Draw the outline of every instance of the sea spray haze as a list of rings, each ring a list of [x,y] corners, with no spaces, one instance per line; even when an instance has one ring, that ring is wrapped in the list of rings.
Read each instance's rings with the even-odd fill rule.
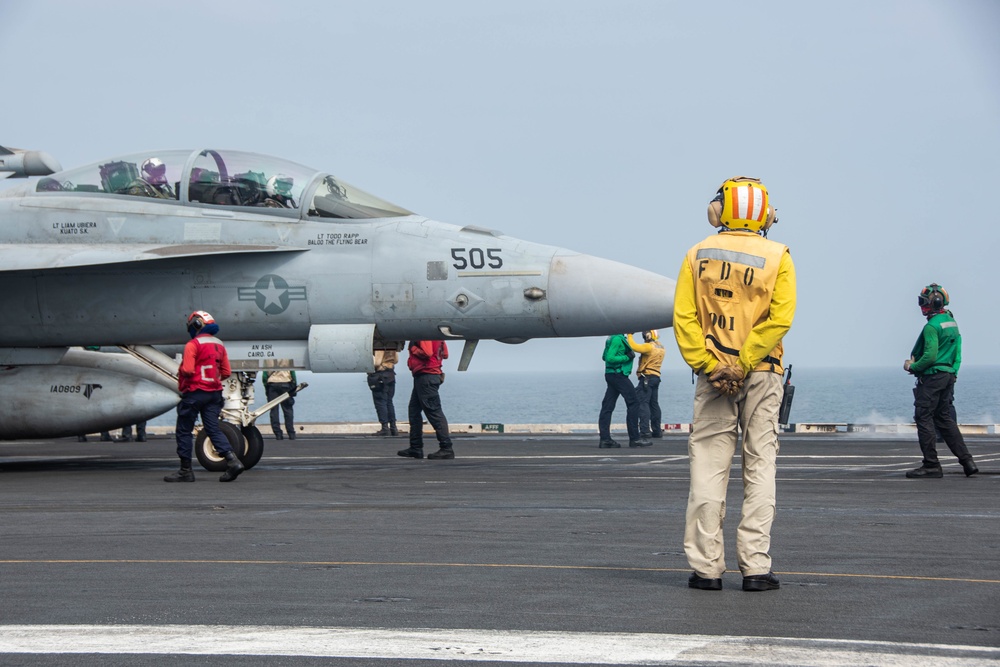
[[[466,373],[449,370],[441,394],[446,416],[453,423],[569,423],[596,424],[605,385],[601,367],[590,371],[540,372],[476,372],[474,368]],[[791,422],[886,423],[909,423],[913,422],[912,389],[915,379],[900,368],[802,368],[794,366],[792,382],[797,387],[791,414]],[[298,395],[294,408],[297,422],[376,422],[371,396],[364,374],[314,374],[300,371],[298,378],[310,385]],[[956,405],[960,424],[993,424],[1000,416],[1000,366],[963,366],[956,388]],[[665,423],[690,423],[692,416],[693,386],[689,370],[667,369],[660,390],[660,402]],[[406,370],[398,373],[395,404],[398,421],[405,422],[412,383]],[[173,412],[155,419],[153,425],[172,425]],[[624,421],[625,405],[620,401],[614,416],[615,423]],[[270,432],[266,414],[256,422],[265,434]],[[256,406],[265,403],[262,388],[258,378]]]

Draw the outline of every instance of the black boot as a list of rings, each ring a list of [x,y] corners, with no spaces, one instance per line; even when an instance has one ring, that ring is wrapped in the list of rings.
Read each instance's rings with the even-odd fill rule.
[[[722,578],[706,578],[702,577],[693,571],[688,580],[688,587],[701,590],[722,590]]]
[[[390,435],[390,431],[388,425],[389,424],[382,423],[380,430],[376,431],[373,435],[380,436],[386,436]]]
[[[905,474],[906,478],[943,478],[943,472],[940,465],[934,467],[922,466],[913,470],[909,471]]]
[[[412,445],[408,448],[403,450],[398,451],[397,454],[398,456],[419,459],[423,459],[424,457],[423,449],[414,447]]]
[[[395,422],[391,422],[389,428],[389,435],[393,436],[397,436],[399,434],[396,423]]]
[[[234,452],[230,451],[225,454],[225,456],[227,463],[227,469],[219,478],[219,482],[227,482],[234,481],[245,469],[243,465],[236,456]]]
[[[453,449],[450,447],[441,447],[438,451],[428,454],[427,459],[454,459],[455,455]]]
[[[274,431],[274,435],[276,440],[282,440],[283,436],[282,432],[278,431]]]
[[[195,478],[191,466],[191,459],[180,459],[180,469],[170,475],[164,477],[164,482],[194,482]]]
[[[745,576],[743,580],[742,590],[753,592],[776,590],[780,588],[780,584],[779,579],[775,576],[773,572],[766,573],[768,574]]]

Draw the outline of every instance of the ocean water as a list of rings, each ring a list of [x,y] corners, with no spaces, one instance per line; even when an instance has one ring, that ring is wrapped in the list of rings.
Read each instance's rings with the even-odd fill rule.
[[[441,392],[444,411],[451,423],[571,423],[596,424],[606,385],[601,371],[526,372],[460,372],[448,370]],[[792,383],[796,388],[790,419],[791,423],[818,422],[859,423],[911,423],[913,419],[913,378],[900,368],[801,368],[793,366]],[[310,383],[296,398],[295,415],[298,422],[377,422],[365,374],[314,374],[300,371],[298,380]],[[969,424],[1000,424],[1000,366],[963,367],[956,385],[956,405],[959,422]],[[691,422],[694,386],[688,370],[667,369],[660,386],[659,399],[665,423],[687,423]],[[405,422],[412,381],[405,369],[397,374],[395,405],[398,421]],[[624,402],[620,400],[612,421],[619,423],[625,420]],[[173,424],[173,412],[151,421],[155,425]],[[266,401],[260,379],[256,385],[257,407]],[[267,415],[257,422],[267,430]]]

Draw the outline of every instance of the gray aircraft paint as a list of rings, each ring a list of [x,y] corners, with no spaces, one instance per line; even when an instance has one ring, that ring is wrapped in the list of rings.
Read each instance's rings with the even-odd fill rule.
[[[404,211],[315,170],[249,152],[204,150],[143,153],[168,157],[179,199],[162,199],[105,191],[85,179],[114,165],[138,165],[141,155],[126,156],[63,172],[0,193],[0,269],[5,317],[0,322],[0,357],[11,366],[47,364],[43,382],[51,385],[77,371],[58,353],[55,361],[38,361],[38,348],[61,350],[75,346],[182,345],[186,340],[183,321],[193,309],[209,310],[221,326],[221,337],[235,352],[234,367],[245,372],[286,366],[321,372],[362,372],[372,370],[371,350],[417,338],[468,342],[464,365],[479,339],[518,343],[533,338],[596,336],[670,326],[674,282],[664,276],[612,261],[510,237],[497,231],[446,224]],[[0,438],[72,435],[75,421],[93,432],[92,405],[61,406],[63,417],[56,422],[48,418],[53,406],[43,400],[36,406],[26,405],[20,420],[0,419]],[[239,180],[250,173],[262,182],[270,163],[298,174],[297,208],[269,208],[234,203],[249,192],[261,199],[263,186]],[[239,190],[225,205],[187,200],[190,196],[231,190]],[[0,373],[0,400],[24,389]],[[106,381],[118,404],[133,385]],[[200,165],[218,166],[211,180],[195,180]],[[354,219],[320,217],[333,211],[366,216]],[[161,403],[150,399],[147,416],[163,413]]]

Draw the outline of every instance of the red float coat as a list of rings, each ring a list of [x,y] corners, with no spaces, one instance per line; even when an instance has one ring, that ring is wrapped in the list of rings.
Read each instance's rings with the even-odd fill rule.
[[[181,394],[199,390],[213,392],[222,390],[222,381],[232,374],[227,352],[221,340],[209,334],[199,334],[185,345],[178,378],[178,387]]]
[[[442,374],[442,360],[448,358],[448,350],[445,341],[411,341],[409,349],[410,355],[406,363],[413,375],[424,374]]]

